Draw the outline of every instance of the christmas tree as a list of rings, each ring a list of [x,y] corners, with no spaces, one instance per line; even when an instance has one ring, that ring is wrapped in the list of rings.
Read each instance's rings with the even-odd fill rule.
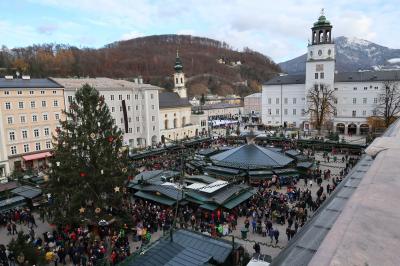
[[[70,105],[68,110],[64,112],[64,116],[61,122],[61,128],[57,129],[54,138],[54,155],[51,161],[49,190],[50,202],[50,210],[52,214],[54,223],[62,225],[68,224],[97,223],[101,220],[109,220],[121,204],[122,190],[123,184],[128,175],[127,170],[128,160],[127,151],[123,146],[123,138],[121,130],[116,126],[108,108],[104,101],[104,97],[100,96],[97,90],[86,84],[76,92],[75,98]]]

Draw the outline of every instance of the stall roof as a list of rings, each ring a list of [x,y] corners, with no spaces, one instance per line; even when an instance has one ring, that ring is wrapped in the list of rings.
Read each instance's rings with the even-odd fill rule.
[[[26,205],[25,198],[21,196],[16,196],[14,197],[13,197],[0,201],[0,207],[1,211],[6,211],[9,209],[14,208],[20,206]],[[10,206],[8,209],[7,206]],[[18,203],[17,204],[17,205],[14,204]]]
[[[297,167],[300,168],[306,168],[306,169],[310,168],[315,164],[312,162],[299,162],[301,163],[297,163]]]
[[[18,186],[17,182],[6,182],[8,183],[0,184],[0,192],[11,190],[17,187]]]
[[[14,189],[10,192],[16,195],[21,196],[25,198],[32,199],[37,197],[41,195],[42,193],[42,189],[33,187],[25,185]]]
[[[192,180],[200,182],[207,183],[209,184],[214,182],[218,180],[210,176],[204,175],[192,175],[194,176],[189,176],[185,177],[185,179],[190,181]]]
[[[176,202],[175,200],[169,199],[165,197],[160,196],[149,193],[147,193],[143,191],[139,191],[134,194],[134,195],[141,198],[154,201],[162,204],[165,205],[171,206],[175,204]]]
[[[208,166],[204,169],[207,171],[207,170],[214,171],[231,174],[234,175],[239,174],[240,171],[236,169],[234,169],[218,166]]]
[[[178,189],[173,186],[165,185],[146,185],[148,186],[144,186],[140,189],[143,191],[148,191],[157,192],[164,195],[169,198],[173,199],[174,200],[179,199],[177,200],[182,200],[183,196],[182,190]]]
[[[225,208],[230,209],[234,208],[235,207],[243,202],[247,200],[251,197],[256,193],[256,189],[251,189],[253,190],[247,191],[238,196],[223,204]]]

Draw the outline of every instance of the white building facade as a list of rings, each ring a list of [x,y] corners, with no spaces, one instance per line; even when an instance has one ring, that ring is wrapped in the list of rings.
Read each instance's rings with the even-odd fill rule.
[[[385,81],[399,80],[400,71],[365,71],[336,73],[335,68],[335,61],[336,55],[332,35],[332,26],[322,13],[318,20],[312,27],[312,40],[308,47],[306,66],[306,73],[298,75],[281,75],[270,80],[263,85],[262,92],[262,121],[264,125],[276,126],[299,127],[306,130],[311,128],[309,116],[305,113],[308,106],[306,97],[309,89],[325,87],[329,90],[333,90],[337,101],[334,102],[335,112],[330,119],[334,131],[344,134],[365,134],[369,132],[369,127],[367,123],[367,118],[376,114],[374,110],[378,102],[378,98]]]
[[[123,80],[118,80],[106,78],[53,78],[56,82],[64,87],[64,93],[66,109],[70,108],[70,103],[73,101],[76,90],[80,88],[85,84],[88,84],[96,89],[104,98],[105,102],[108,106],[117,126],[122,130],[124,139],[124,145],[134,148],[142,148],[148,146],[157,145],[160,141],[159,116],[159,91],[161,88],[147,84],[143,84],[140,79],[136,82],[131,82]]]

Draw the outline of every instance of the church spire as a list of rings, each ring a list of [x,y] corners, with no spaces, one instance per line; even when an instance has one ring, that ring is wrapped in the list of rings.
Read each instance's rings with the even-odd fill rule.
[[[331,35],[332,27],[331,23],[327,20],[325,16],[325,12],[324,8],[322,8],[317,22],[314,23],[312,29],[312,45],[325,44],[331,44],[333,39]]]
[[[181,60],[179,56],[179,51],[177,47],[176,54],[176,58],[174,68],[176,73],[177,72],[182,72],[183,70],[183,65]]]

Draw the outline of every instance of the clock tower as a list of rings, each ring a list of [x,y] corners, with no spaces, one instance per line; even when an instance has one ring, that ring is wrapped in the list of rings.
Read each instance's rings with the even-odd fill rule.
[[[306,91],[316,86],[324,85],[328,89],[333,90],[335,70],[335,47],[332,36],[332,26],[326,18],[324,14],[324,9],[322,9],[320,16],[311,29],[312,33],[311,43],[309,43],[308,48],[306,67]]]
[[[185,76],[183,70],[183,66],[181,60],[179,56],[178,50],[177,49],[175,65],[174,68],[175,72],[173,76],[174,80],[174,87],[173,91],[177,93],[181,98],[187,98],[187,90],[185,86]]]

